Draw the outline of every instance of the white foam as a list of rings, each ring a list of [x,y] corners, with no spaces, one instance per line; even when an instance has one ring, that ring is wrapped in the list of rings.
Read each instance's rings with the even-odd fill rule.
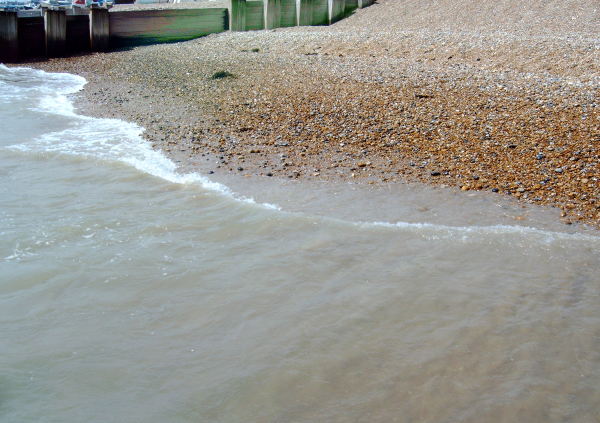
[[[594,244],[600,246],[600,236],[596,236],[582,233],[571,233],[551,231],[525,226],[515,225],[466,226],[454,226],[428,223],[392,222],[359,222],[355,224],[362,228],[382,228],[403,230],[418,233],[431,239],[450,239],[464,241],[468,241],[474,238],[487,237],[494,235],[524,236],[530,241],[534,240],[539,243],[548,244],[558,241],[580,241],[589,242]]]
[[[47,133],[31,142],[14,145],[7,148],[20,151],[45,152],[88,157],[94,159],[120,162],[131,166],[140,171],[176,184],[196,184],[209,191],[217,193],[248,204],[258,205],[265,208],[282,211],[279,206],[267,203],[256,203],[254,199],[242,196],[233,192],[225,185],[212,181],[205,176],[198,173],[178,173],[176,164],[159,151],[153,150],[147,141],[142,138],[143,129],[136,124],[120,120],[93,118],[77,114],[67,96],[82,89],[86,82],[84,78],[68,74],[50,74],[40,71],[23,68],[10,68],[0,65],[0,73],[10,71],[24,78],[29,73],[42,80],[38,93],[44,93],[36,109],[48,113],[72,117],[72,127],[56,132]],[[382,228],[396,230],[409,231],[429,239],[452,239],[465,241],[492,235],[526,236],[530,240],[548,244],[560,240],[571,240],[589,242],[596,246],[600,241],[600,237],[586,234],[555,232],[524,226],[499,225],[483,226],[453,226],[430,223],[393,222],[353,222],[324,218],[333,222],[352,225],[364,229]]]
[[[20,261],[26,258],[36,256],[37,254],[31,252],[31,247],[27,247],[23,249],[20,248],[20,244],[18,242],[17,244],[13,249],[13,250],[12,254],[3,258],[3,260],[8,261]]]
[[[32,72],[35,78],[44,78],[37,88],[38,94],[43,94],[34,110],[71,118],[71,127],[60,131],[47,133],[29,142],[9,146],[8,149],[26,152],[48,152],[123,163],[130,165],[140,171],[176,184],[197,184],[206,190],[218,193],[248,204],[258,205],[265,208],[279,210],[277,205],[266,203],[256,203],[253,199],[236,194],[224,185],[213,181],[198,173],[188,173],[184,174],[177,172],[177,166],[161,152],[154,150],[142,136],[144,129],[136,124],[116,119],[94,118],[77,114],[72,102],[67,96],[81,90],[87,82],[83,77],[67,74],[50,74],[40,71],[23,68],[10,68],[2,67],[0,72],[9,71],[22,74],[17,79],[27,76],[27,72]]]
[[[0,64],[0,99],[7,99],[16,98],[29,95],[36,96],[44,95],[49,96],[56,96],[74,93],[82,89],[86,82],[85,78],[75,75],[64,73],[47,73],[43,71],[22,67],[10,67]]]

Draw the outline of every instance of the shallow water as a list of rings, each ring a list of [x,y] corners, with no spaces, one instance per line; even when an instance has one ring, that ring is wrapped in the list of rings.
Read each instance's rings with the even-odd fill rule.
[[[393,186],[375,189],[351,185],[281,183],[269,180],[226,177],[214,182],[198,174],[178,174],[175,165],[140,139],[140,128],[126,122],[77,116],[66,96],[84,86],[82,78],[0,66],[0,327],[0,422],[285,422],[598,421],[600,404],[600,237],[597,232],[559,224],[553,210],[527,209],[484,195],[465,195],[417,186]]]

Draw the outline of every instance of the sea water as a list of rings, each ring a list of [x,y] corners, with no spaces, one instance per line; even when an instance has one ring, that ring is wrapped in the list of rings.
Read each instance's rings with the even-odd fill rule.
[[[600,237],[597,231],[557,224],[556,211],[523,208],[488,195],[475,195],[403,185],[368,188],[350,184],[288,183],[258,178],[222,177],[212,180],[201,174],[179,171],[175,163],[150,147],[141,136],[143,129],[125,121],[84,117],[74,109],[69,95],[83,88],[85,80],[76,76],[0,66],[0,413],[0,422],[467,422],[596,422],[600,416]]]

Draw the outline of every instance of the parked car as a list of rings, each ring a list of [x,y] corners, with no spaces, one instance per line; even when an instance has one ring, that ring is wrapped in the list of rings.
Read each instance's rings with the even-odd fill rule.
[[[43,0],[39,3],[41,7],[54,8],[67,9],[72,7],[72,0]]]
[[[35,9],[40,7],[40,0],[0,0],[0,10],[10,11],[27,10]]]
[[[111,8],[114,4],[114,0],[73,0],[72,5],[76,7],[87,8]]]

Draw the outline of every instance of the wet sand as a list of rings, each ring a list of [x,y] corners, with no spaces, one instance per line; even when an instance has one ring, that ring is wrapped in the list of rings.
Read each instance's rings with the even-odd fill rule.
[[[183,43],[139,47],[129,50],[35,63],[36,68],[80,74],[90,81],[77,103],[84,113],[99,116],[112,116],[134,121],[146,128],[146,135],[155,148],[165,151],[186,170],[194,168],[206,172],[232,172],[254,177],[304,178],[382,184],[394,181],[418,181],[465,190],[484,190],[493,195],[511,196],[520,202],[560,207],[566,223],[580,221],[597,227],[600,223],[600,11],[592,4],[573,1],[532,2],[504,1],[405,1],[383,0],[330,27],[304,27],[242,33],[222,33]],[[214,79],[215,73],[226,71],[232,76]]]

